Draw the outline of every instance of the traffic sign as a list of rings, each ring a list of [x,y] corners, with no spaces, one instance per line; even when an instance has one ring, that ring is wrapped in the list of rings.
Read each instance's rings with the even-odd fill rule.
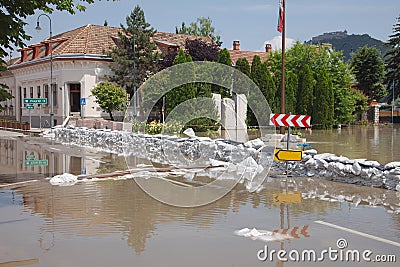
[[[271,113],[270,116],[270,125],[280,126],[303,127],[307,128],[311,127],[311,116],[307,115],[301,115],[281,114],[275,114]]]
[[[24,98],[23,101],[24,104],[47,104],[47,98]]]
[[[86,105],[86,98],[80,98],[80,105],[82,106]]]
[[[24,166],[48,166],[48,161],[47,159],[45,160],[24,160]]]
[[[291,150],[275,149],[274,152],[274,160],[277,161],[296,161],[301,162],[302,160],[302,151],[295,150]]]
[[[26,106],[26,109],[29,110],[33,110],[34,108],[34,106]]]
[[[281,193],[274,193],[273,196],[273,203],[276,204],[296,203],[300,203],[302,199],[302,197],[301,192],[286,192],[288,193],[283,192]]]
[[[37,157],[33,154],[28,154],[27,156],[26,154],[26,159],[34,159]]]

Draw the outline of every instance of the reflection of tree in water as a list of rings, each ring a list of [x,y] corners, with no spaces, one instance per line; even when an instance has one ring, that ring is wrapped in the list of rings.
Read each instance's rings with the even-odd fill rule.
[[[234,195],[237,189],[216,202],[197,208],[179,208],[163,204],[155,200],[142,191],[133,180],[121,180],[117,181],[101,181],[93,183],[79,183],[73,186],[67,187],[52,186],[47,183],[30,184],[17,189],[23,196],[23,205],[33,213],[39,214],[46,219],[42,231],[57,232],[67,235],[97,236],[121,233],[126,237],[128,245],[135,249],[138,254],[144,251],[147,239],[153,236],[157,224],[169,222],[183,222],[203,228],[211,225],[217,221],[219,216],[227,214],[230,210],[234,210],[248,202],[249,195],[241,185],[240,194]]]
[[[117,171],[125,170],[128,169],[125,159],[125,157],[110,153],[106,156],[102,157],[102,159],[101,160],[105,163],[101,163],[97,170],[97,174],[110,173]]]
[[[219,200],[208,205],[196,208],[179,208],[163,204],[155,200],[142,191],[133,180],[103,181],[88,183],[79,183],[73,186],[65,187],[52,186],[46,182],[29,184],[16,189],[23,197],[23,204],[29,211],[41,215],[45,220],[42,230],[49,233],[57,232],[66,235],[99,236],[120,233],[126,238],[128,244],[139,254],[145,250],[146,240],[153,236],[157,226],[170,222],[183,222],[187,225],[194,225],[200,228],[207,228],[221,220],[220,216],[224,216],[231,212],[239,212],[240,208],[247,206],[251,203],[252,208],[271,210],[279,209],[278,205],[273,204],[273,194],[282,190],[279,178],[265,184],[266,188],[259,193],[249,193],[240,183],[231,192]],[[299,190],[314,190],[318,188],[321,192],[328,191],[332,193],[351,194],[359,194],[363,197],[374,194],[391,193],[384,190],[380,190],[325,181],[310,181],[306,184],[307,178],[300,183],[298,179]],[[327,201],[309,200],[304,200],[299,204],[291,204],[291,216],[298,218],[311,214],[323,215],[340,208],[340,202],[332,203]]]

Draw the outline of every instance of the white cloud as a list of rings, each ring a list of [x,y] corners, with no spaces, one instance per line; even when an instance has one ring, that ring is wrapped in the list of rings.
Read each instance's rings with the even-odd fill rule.
[[[275,36],[272,40],[268,40],[264,42],[264,45],[263,50],[265,46],[265,44],[271,44],[272,46],[272,50],[278,50],[282,49],[282,36]],[[295,40],[287,37],[286,38],[285,42],[286,50],[291,48],[296,42]]]

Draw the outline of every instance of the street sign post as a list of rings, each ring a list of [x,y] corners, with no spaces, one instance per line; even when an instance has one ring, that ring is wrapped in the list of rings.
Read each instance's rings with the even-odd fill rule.
[[[24,104],[47,104],[47,98],[24,98],[23,101]]]
[[[24,160],[24,166],[29,166],[27,167],[34,166],[48,166],[48,161],[47,159],[45,160]]]
[[[271,112],[270,117],[270,125],[280,126],[295,127],[303,127],[307,128],[311,127],[311,122],[310,124],[311,116],[307,115],[301,115],[281,114],[272,114]]]
[[[287,161],[302,161],[302,152],[300,151],[289,150],[290,134],[290,127],[303,127],[307,128],[311,127],[311,116],[307,115],[303,115],[281,114],[276,114],[270,113],[270,119],[269,124],[275,126],[288,127],[287,144],[287,149],[282,151],[282,149],[274,151],[274,160],[279,161],[286,161],[286,170],[285,174],[288,175],[288,166]]]
[[[294,150],[275,149],[274,152],[274,160],[277,161],[294,161],[301,162],[302,160],[302,151]]]
[[[80,98],[81,111],[82,125],[84,128],[84,107],[86,104],[86,98],[82,97],[84,98]]]

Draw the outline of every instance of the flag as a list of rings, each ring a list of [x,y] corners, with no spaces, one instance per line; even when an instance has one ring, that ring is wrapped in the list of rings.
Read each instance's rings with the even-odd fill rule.
[[[282,32],[284,25],[284,14],[283,1],[285,0],[279,0],[279,17],[277,30],[280,32]]]

